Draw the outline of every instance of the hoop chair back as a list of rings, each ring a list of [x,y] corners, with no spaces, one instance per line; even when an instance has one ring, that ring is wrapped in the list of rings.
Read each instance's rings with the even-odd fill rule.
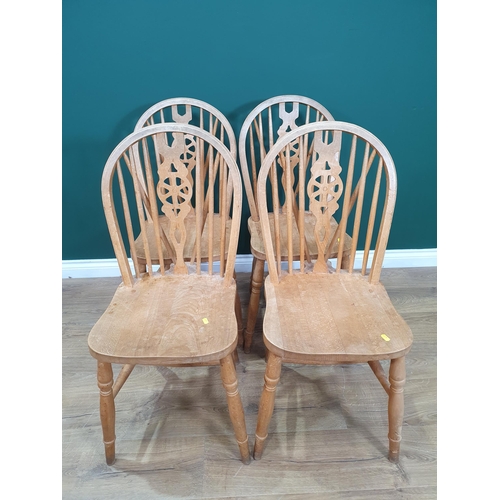
[[[219,139],[230,151],[232,155],[236,158],[237,151],[236,138],[232,127],[223,113],[213,106],[201,100],[190,98],[180,97],[167,99],[156,103],[145,111],[138,120],[134,130],[137,131],[146,126],[162,123],[170,123],[187,124],[198,127],[205,130]]]
[[[261,218],[262,232],[271,281],[277,285],[283,273],[339,273],[342,267],[347,267],[347,272],[353,273],[357,248],[363,246],[360,274],[365,275],[369,266],[369,281],[376,283],[379,279],[392,221],[396,197],[397,182],[394,162],[386,147],[370,132],[356,125],[335,121],[312,123],[299,127],[277,141],[264,160],[259,175],[257,187],[259,213],[266,213],[269,207],[267,192],[271,192],[273,212],[277,218],[281,210],[287,215],[287,233],[291,236],[294,225],[298,226],[300,246],[300,262],[297,270],[293,270],[293,262],[290,257],[287,263],[282,264],[279,231],[273,239],[268,218]],[[314,235],[318,249],[316,262],[307,261],[305,250],[305,230],[304,217],[307,210],[314,215]],[[352,235],[351,248],[348,266],[342,266],[343,250],[347,234]],[[338,245],[338,255],[335,270],[327,259],[334,245]],[[299,151],[298,174],[296,179],[290,166],[295,156],[295,147]],[[336,137],[341,134],[345,154],[342,158],[337,147]],[[335,215],[340,222],[334,232],[331,228],[330,221]],[[280,181],[284,188],[284,199],[279,197],[277,186]],[[292,239],[288,236],[287,245],[292,246]],[[340,165],[345,159],[347,168]],[[374,241],[374,252],[370,252]],[[290,248],[287,255],[293,255]]]
[[[137,256],[139,252],[145,256],[148,275],[217,273],[214,262],[219,262],[218,272],[228,285],[233,278],[235,259],[240,226],[242,191],[240,175],[233,155],[215,136],[193,125],[165,123],[145,127],[128,136],[112,152],[104,168],[102,179],[102,197],[105,214],[113,246],[124,284],[130,286],[142,276]],[[202,271],[202,255],[207,255],[208,268]],[[189,221],[194,229],[191,241],[187,239]],[[153,270],[153,253],[158,267]],[[172,262],[170,269],[166,268],[165,262]],[[151,232],[151,237],[140,237]],[[128,251],[134,266],[130,265]],[[139,179],[142,175],[144,185]]]
[[[180,97],[163,100],[155,104],[146,110],[137,121],[134,131],[137,131],[144,127],[162,123],[170,123],[187,124],[198,127],[205,130],[219,139],[229,150],[235,159],[237,158],[237,150],[236,137],[234,131],[229,122],[222,112],[208,103],[201,100],[184,97]],[[144,184],[143,178],[139,175],[139,181]],[[231,182],[228,190],[232,189]],[[207,168],[206,162],[203,168]]]
[[[320,121],[333,121],[334,119],[330,112],[318,102],[310,98],[297,95],[282,95],[265,100],[253,109],[244,121],[239,136],[239,157],[245,189],[249,205],[252,220],[259,221],[259,210],[256,199],[256,190],[258,174],[265,156],[279,138],[302,125]],[[291,160],[291,166],[294,170],[298,163],[298,143],[293,143],[291,147],[295,154]],[[335,137],[335,146],[340,152],[341,142],[341,137],[338,133]]]

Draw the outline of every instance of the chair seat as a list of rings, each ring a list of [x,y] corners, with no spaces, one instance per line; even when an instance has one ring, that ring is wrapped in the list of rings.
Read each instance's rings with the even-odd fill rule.
[[[285,361],[309,364],[324,364],[389,359],[402,356],[410,350],[413,338],[410,328],[394,308],[382,283],[370,284],[367,277],[342,271],[340,273],[324,274],[296,274],[283,276],[278,285],[272,285],[269,275],[265,280],[266,309],[263,325],[264,341],[268,349]]]
[[[189,260],[195,251],[196,221],[196,217],[193,210],[184,220],[186,231],[186,240],[184,248],[184,258]],[[146,227],[146,231],[151,258],[153,263],[158,264],[158,253],[156,243],[156,238],[153,223],[148,220]],[[208,217],[207,217],[201,239],[201,257],[203,261],[208,261],[208,242],[209,238]],[[135,241],[135,245],[138,259],[146,260],[146,255],[144,250],[143,235],[142,232]],[[220,242],[221,226],[221,219],[220,214],[215,213],[213,221],[214,233],[214,241]],[[170,241],[169,231],[170,221],[166,216],[160,216],[159,221],[166,237]],[[229,218],[226,222],[226,255],[228,248],[232,221]],[[212,256],[214,261],[220,260],[220,244],[214,244]],[[163,242],[162,246],[165,260],[167,257],[167,253]]]
[[[156,275],[139,280],[131,287],[120,284],[108,308],[92,329],[88,342],[91,354],[96,358],[106,362],[159,365],[178,365],[196,363],[208,363],[219,360],[232,352],[237,344],[237,324],[235,314],[235,302],[236,286],[234,282],[229,286],[224,286],[223,279],[217,275],[178,275],[168,274],[164,276]]]
[[[248,227],[251,238],[250,244],[252,254],[257,258],[261,260],[266,260],[266,257],[260,222],[248,218]],[[318,252],[317,246],[314,234],[315,216],[310,212],[305,212],[304,218],[305,236],[311,259],[316,259]],[[287,218],[286,213],[279,213],[279,220],[281,254],[282,260],[287,260],[288,256],[287,235]],[[293,260],[299,260],[300,256],[300,247],[299,234],[297,224],[294,223],[292,228]],[[275,237],[275,228],[274,213],[269,213],[270,228],[273,242]],[[344,243],[344,248],[343,255],[349,255],[351,247],[351,239],[347,234]],[[331,229],[329,244],[338,225],[337,221],[332,217],[330,225]],[[333,244],[333,250],[329,258],[333,258],[337,257],[338,251],[338,241]]]

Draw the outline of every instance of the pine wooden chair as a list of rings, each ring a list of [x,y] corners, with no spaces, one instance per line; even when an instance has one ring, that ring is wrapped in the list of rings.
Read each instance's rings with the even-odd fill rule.
[[[239,137],[239,157],[243,180],[250,210],[248,224],[251,252],[253,256],[250,295],[244,341],[244,352],[250,352],[259,306],[266,257],[261,234],[259,208],[256,201],[256,185],[261,163],[269,150],[280,137],[301,125],[317,121],[334,121],[333,117],[327,109],[316,101],[307,97],[295,95],[283,95],[268,99],[257,106],[249,113],[242,126]],[[288,260],[288,253],[286,222],[286,214],[282,211],[277,219],[271,212],[267,215],[273,235],[276,227],[280,227],[279,236],[282,242],[282,259]],[[313,230],[314,218],[310,212],[305,212],[305,253],[310,258],[317,258],[317,249]],[[298,260],[300,243],[297,226],[293,225],[291,235],[293,240],[292,249],[294,260]],[[290,162],[293,179],[299,160],[297,142],[291,146],[294,152]],[[341,148],[341,134],[335,134],[334,141],[335,152],[339,153]],[[350,253],[350,237],[346,235],[343,249],[347,258]],[[331,249],[331,258],[337,257],[338,246],[336,242]],[[336,229],[337,221],[331,217],[332,230]],[[277,185],[271,188],[282,191]],[[294,205],[293,210],[295,214],[298,208]]]
[[[147,126],[162,123],[176,123],[193,125],[205,130],[219,139],[229,150],[236,161],[237,149],[236,137],[230,123],[220,110],[205,102],[194,98],[179,97],[163,100],[155,104],[146,110],[137,121],[134,131],[138,131]],[[139,171],[138,176],[145,202],[146,212],[148,216],[146,227],[146,233],[151,251],[151,261],[153,265],[159,265],[158,256],[155,250],[152,220],[148,210],[149,205],[145,180]],[[193,244],[196,232],[195,223],[195,210],[192,208],[185,221],[187,240],[185,248],[187,257],[191,256],[193,249]],[[238,345],[243,346],[243,326],[241,302],[237,292],[235,306],[238,322]],[[142,272],[146,272],[146,257],[144,253],[141,233],[138,238],[136,249],[139,265]],[[206,241],[207,233],[203,233],[201,262],[208,262],[208,247]],[[159,216],[160,226],[164,229],[167,223],[166,216]],[[205,178],[208,165],[208,155],[204,160],[204,169],[201,175]],[[214,223],[217,228],[220,224],[220,214],[214,214]],[[191,172],[194,167],[194,158],[187,168]],[[230,218],[226,218],[229,232],[231,222]],[[170,263],[167,256],[164,264],[168,267]],[[217,260],[221,257],[216,253],[213,257]],[[194,137],[188,137],[188,140],[193,141]],[[228,190],[232,190],[231,183]],[[204,211],[206,212],[206,201]]]
[[[128,136],[112,152],[105,166],[102,179],[102,199],[110,236],[123,280],[109,306],[90,332],[88,342],[91,355],[97,359],[102,429],[107,463],[112,464],[115,459],[115,406],[114,399],[136,365],[187,366],[220,365],[223,386],[226,390],[230,416],[243,463],[249,463],[250,458],[244,413],[238,390],[233,356],[237,343],[237,324],[234,306],[236,286],[233,276],[241,217],[242,187],[238,168],[234,158],[221,142],[211,134],[196,127],[183,124],[161,124],[144,128]],[[147,218],[145,213],[143,188],[148,190],[150,226],[154,232],[154,242],[151,246],[147,237],[141,240],[146,261],[147,272],[142,272],[137,253],[137,234],[146,232]],[[186,222],[193,206],[204,206],[207,199],[206,222],[202,210],[196,210],[193,252],[188,260]],[[124,364],[122,370],[113,382],[112,363]],[[233,217],[229,232],[223,231],[229,214]],[[203,161],[208,158],[206,183],[203,178]],[[165,233],[160,224],[160,210],[166,220]],[[158,269],[152,264],[152,255],[158,256]],[[138,172],[142,173],[145,185],[140,184]],[[203,250],[208,257],[208,262],[203,264]],[[188,171],[194,157],[194,169]],[[221,225],[214,223],[218,215]],[[164,262],[172,262],[168,269]]]
[[[379,280],[393,215],[396,196],[396,174],[393,161],[387,149],[374,135],[358,126],[342,122],[331,121],[308,124],[294,130],[275,143],[262,164],[257,185],[259,213],[268,212],[267,183],[277,184],[282,170],[275,165],[286,165],[284,177],[287,204],[285,209],[288,257],[294,253],[291,235],[295,224],[292,200],[296,202],[300,248],[297,269],[290,257],[285,265],[281,258],[283,241],[273,235],[270,218],[261,218],[263,239],[269,271],[265,281],[266,309],[263,324],[263,337],[268,353],[264,385],[259,408],[254,451],[254,459],[261,459],[274,404],[276,387],[279,381],[282,363],[292,363],[322,365],[354,363],[368,363],[388,395],[389,459],[398,461],[404,408],[405,357],[412,345],[412,331],[394,308],[385,289]],[[307,209],[314,215],[314,235],[319,252],[316,260],[307,258],[303,236],[306,230],[305,217]],[[300,157],[297,179],[293,179],[289,166],[297,141]],[[341,132],[347,169],[341,168],[334,137]],[[347,229],[352,231],[352,250],[346,266],[342,268]],[[331,241],[338,241],[338,257],[334,266],[329,259]],[[360,270],[354,267],[357,246],[362,250]],[[385,375],[380,360],[390,360],[389,377]],[[340,221],[334,230],[329,220],[337,213]],[[312,156],[306,160],[307,145],[312,143]],[[276,207],[279,202],[274,195],[271,202]],[[369,251],[374,240],[374,252]]]

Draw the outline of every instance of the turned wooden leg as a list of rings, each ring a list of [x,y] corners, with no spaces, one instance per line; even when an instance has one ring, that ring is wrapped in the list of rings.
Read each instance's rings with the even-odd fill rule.
[[[260,401],[258,414],[257,427],[255,437],[254,454],[254,459],[257,460],[261,459],[265,441],[268,435],[268,426],[274,409],[275,395],[276,387],[279,381],[281,370],[282,359],[269,351],[264,380],[265,380],[264,386]]]
[[[98,362],[98,385],[100,392],[100,413],[103,435],[103,440],[105,448],[106,463],[111,466],[115,461],[115,408],[113,392],[113,375],[112,368],[110,363]]]
[[[255,265],[251,277],[251,292],[250,296],[247,316],[247,320],[244,343],[244,352],[249,354],[250,350],[254,331],[259,308],[260,296],[263,280],[265,260],[256,259]]]
[[[390,385],[388,410],[389,418],[389,460],[393,462],[398,462],[399,458],[400,447],[404,410],[404,398],[405,372],[405,356],[391,360],[389,372],[389,381]]]
[[[252,262],[251,274],[251,278],[253,275],[257,259],[254,255]],[[249,286],[249,291],[251,294],[252,288],[252,279],[250,279]]]
[[[221,367],[221,376],[223,385],[226,391],[229,413],[233,426],[236,438],[240,451],[242,463],[246,464],[250,464],[250,453],[243,407],[238,389],[236,372],[232,356],[228,355],[220,361]]]

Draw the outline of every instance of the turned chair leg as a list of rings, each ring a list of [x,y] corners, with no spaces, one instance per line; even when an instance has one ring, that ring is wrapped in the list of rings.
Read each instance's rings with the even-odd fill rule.
[[[105,448],[106,463],[111,466],[115,461],[115,406],[113,392],[113,375],[111,363],[98,362],[98,385],[100,392],[100,413],[103,436],[103,440]]]
[[[390,385],[388,411],[389,421],[389,460],[393,462],[399,462],[400,445],[402,434],[402,428],[404,412],[404,402],[405,368],[405,356],[391,360],[389,372],[389,381]]]
[[[244,352],[249,354],[251,346],[253,334],[254,332],[259,306],[261,290],[263,282],[264,268],[265,261],[263,260],[256,259],[251,278],[251,291],[248,308],[246,329],[244,343]]]
[[[251,278],[253,276],[256,263],[257,259],[255,256],[253,256],[251,272]],[[250,278],[249,287],[249,291],[251,294],[252,288],[252,279],[251,280]]]
[[[264,386],[260,401],[258,413],[257,427],[255,436],[254,453],[253,455],[255,460],[260,460],[262,455],[265,441],[268,435],[268,427],[274,408],[276,388],[280,378],[282,359],[269,351],[264,380]]]
[[[243,407],[238,389],[236,372],[232,356],[229,355],[220,360],[221,370],[221,376],[223,385],[226,391],[229,413],[233,426],[236,438],[240,451],[241,459],[244,464],[250,464],[250,453]]]

